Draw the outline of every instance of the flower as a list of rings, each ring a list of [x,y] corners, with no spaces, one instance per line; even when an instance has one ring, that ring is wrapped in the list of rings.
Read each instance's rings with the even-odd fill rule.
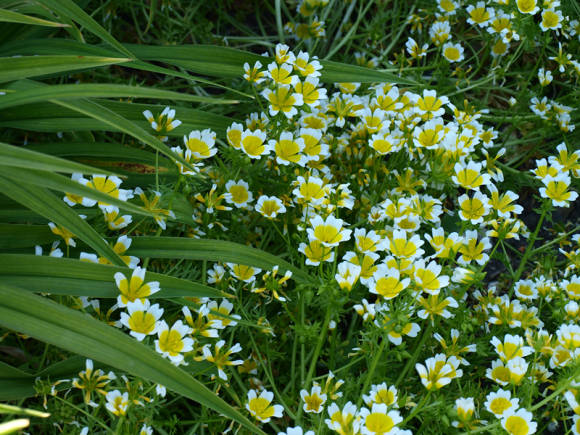
[[[334,252],[332,248],[326,246],[318,240],[311,240],[308,244],[304,243],[299,243],[298,251],[307,256],[305,261],[306,265],[314,266],[318,266],[322,262],[334,262]]]
[[[57,226],[54,222],[49,222],[48,225],[52,233],[62,237],[64,241],[67,246],[76,247],[76,242],[74,239],[75,235],[71,232],[62,226]]]
[[[100,192],[125,202],[133,197],[133,192],[130,190],[120,189],[119,187],[123,181],[118,177],[114,176],[98,175],[92,175],[91,180],[86,180],[86,186],[94,189]],[[101,209],[105,209],[111,205],[98,200],[97,204]]]
[[[343,290],[350,291],[355,283],[358,279],[362,270],[360,266],[347,261],[344,261],[338,264],[338,270],[335,275],[335,279],[338,283],[340,288]]]
[[[144,268],[137,267],[133,270],[131,278],[127,278],[122,272],[115,273],[114,278],[117,286],[121,294],[118,297],[118,306],[125,307],[128,302],[133,302],[137,299],[143,300],[148,297],[157,292],[160,291],[159,282],[155,281],[147,283],[144,283],[146,271]]]
[[[325,406],[323,406],[327,399],[327,395],[321,392],[321,387],[318,385],[314,385],[309,393],[307,390],[303,389],[300,392],[300,398],[304,401],[303,410],[307,413],[314,413],[318,414],[322,412]]]
[[[426,56],[426,52],[428,48],[428,44],[423,44],[420,48],[417,42],[411,37],[409,37],[406,43],[406,50],[409,55],[413,58],[417,59]]]
[[[410,278],[401,279],[399,270],[390,268],[385,264],[379,264],[368,285],[370,292],[381,296],[387,300],[393,299],[403,290],[409,286],[410,282]]]
[[[167,106],[156,118],[150,110],[145,110],[143,113],[144,116],[151,125],[152,128],[157,132],[164,134],[166,134],[176,128],[183,123],[179,120],[173,118],[175,118],[176,111]],[[167,136],[161,136],[160,140],[164,141],[168,140]]]
[[[555,176],[546,175],[542,180],[545,187],[541,187],[539,190],[541,197],[552,199],[552,205],[556,207],[569,207],[571,202],[575,201],[578,197],[578,193],[574,191],[568,190],[571,183],[571,179],[570,176],[564,173],[559,174]]]
[[[85,362],[85,370],[80,372],[79,373],[79,378],[73,378],[72,383],[73,387],[84,390],[83,397],[85,402],[93,407],[94,403],[91,399],[92,392],[97,392],[103,395],[107,394],[105,388],[110,381],[116,379],[115,373],[111,372],[106,374],[100,369],[94,370],[93,360],[87,359]]]
[[[246,404],[246,408],[254,418],[264,423],[269,422],[272,417],[282,418],[283,413],[283,407],[280,405],[271,405],[274,395],[273,393],[266,390],[264,390],[258,395],[256,390],[252,389],[248,391],[247,396],[248,400]]]
[[[309,60],[309,53],[300,51],[294,62],[294,68],[299,72],[301,76],[306,77],[319,77],[321,74],[320,69],[321,71],[322,67],[316,56],[312,56],[312,60]]]
[[[550,70],[545,70],[543,67],[538,69],[538,79],[540,83],[541,86],[544,87],[548,85],[552,82],[553,78],[553,76]]]
[[[464,51],[463,47],[459,43],[455,44],[448,42],[442,46],[443,53],[443,57],[450,62],[459,62],[464,59],[464,54],[463,56]]]
[[[305,432],[304,433],[303,429],[299,426],[295,427],[288,427],[285,432],[279,432],[278,435],[315,435],[315,432],[310,430]]]
[[[267,155],[270,151],[270,147],[265,143],[266,137],[266,133],[260,130],[256,130],[252,131],[246,128],[242,134],[240,139],[241,147],[242,151],[252,159],[260,159],[262,155]]]
[[[273,62],[268,65],[268,75],[276,84],[281,85],[295,85],[299,80],[296,75],[292,75],[293,69],[292,65],[285,63],[279,64],[279,65]]]
[[[182,353],[192,352],[194,340],[189,337],[184,336],[191,333],[193,329],[186,325],[180,320],[176,321],[170,329],[165,321],[161,320],[158,324],[157,328],[158,340],[155,340],[155,347],[157,352],[170,360],[173,364],[178,365],[182,364],[184,360],[184,357]]]
[[[537,429],[537,423],[532,421],[533,415],[532,413],[522,408],[516,411],[514,408],[510,408],[504,412],[502,416],[501,423],[502,427],[511,435],[527,435],[535,433]]]
[[[382,384],[376,385],[372,385],[368,396],[363,394],[363,399],[368,406],[372,406],[373,403],[380,403],[384,404],[388,406],[398,407],[397,401],[398,399],[398,394],[397,390],[395,386],[387,386],[387,384],[383,382]]]
[[[285,213],[286,209],[281,200],[274,196],[270,197],[263,195],[258,198],[255,208],[261,215],[269,219],[273,219],[279,214]]]
[[[214,364],[218,370],[218,376],[227,382],[228,378],[224,371],[225,366],[231,366],[240,365],[245,361],[241,360],[229,360],[231,354],[236,353],[242,350],[241,344],[237,343],[226,350],[222,350],[225,344],[225,340],[219,340],[214,346],[214,350],[213,355],[210,349],[210,344],[207,344],[202,347],[203,357],[206,360]]]
[[[425,243],[423,242],[418,235],[414,235],[407,239],[407,233],[402,230],[394,230],[392,235],[388,240],[389,244],[388,247],[388,251],[397,258],[410,259],[414,259],[424,254],[424,250],[419,248]]]
[[[470,161],[466,164],[461,162],[456,163],[454,167],[455,173],[452,177],[452,180],[458,185],[466,189],[479,191],[479,187],[484,185],[487,186],[491,185],[491,176],[488,174],[481,174],[483,164],[472,161]]]
[[[545,32],[549,30],[554,30],[558,29],[562,27],[562,23],[564,20],[563,14],[560,10],[552,9],[544,9],[541,15],[542,19],[540,23],[540,28]]]
[[[429,358],[425,361],[425,365],[417,363],[415,367],[420,376],[421,381],[427,390],[439,389],[448,384],[456,377],[461,377],[463,373],[461,369],[456,369],[459,365],[459,360],[453,356],[448,359],[444,354],[438,354],[434,357]]]
[[[517,357],[524,357],[534,352],[532,347],[524,346],[524,342],[521,336],[506,334],[504,337],[503,342],[494,336],[491,341],[491,343],[494,347],[496,352],[502,361],[506,362]]]
[[[252,68],[249,63],[245,62],[243,66],[244,72],[244,76],[243,74],[244,79],[251,83],[257,84],[262,83],[265,79],[265,73],[259,70],[263,67],[260,61],[256,61]]]
[[[539,7],[537,5],[537,1],[535,0],[516,0],[516,4],[519,11],[524,14],[529,14],[533,15],[537,13],[539,11]]]
[[[461,220],[469,221],[473,224],[479,224],[483,222],[485,216],[489,214],[491,208],[489,204],[489,198],[484,194],[478,191],[471,197],[466,194],[459,196],[458,201],[460,207],[459,214]]]
[[[216,133],[209,129],[206,129],[202,131],[196,130],[190,132],[188,136],[183,136],[184,143],[187,148],[195,159],[206,159],[212,157],[217,153],[217,149],[215,146]]]
[[[468,24],[477,25],[481,27],[486,27],[494,16],[495,12],[493,8],[486,8],[486,5],[484,1],[478,1],[476,5],[469,5],[466,7],[466,11],[470,17],[467,20]]]
[[[489,393],[486,397],[486,401],[484,405],[489,412],[493,413],[495,417],[500,418],[507,411],[511,409],[518,409],[519,405],[519,398],[511,398],[511,394],[509,390],[498,389],[496,392]]]
[[[237,279],[244,282],[249,283],[255,282],[256,277],[254,276],[261,272],[261,269],[250,266],[239,264],[230,263],[226,263],[230,270],[232,275]]]
[[[224,198],[228,203],[233,205],[237,208],[243,208],[253,201],[253,195],[249,188],[248,183],[243,180],[233,181],[235,180],[230,180],[225,184],[225,189],[227,193],[224,194]]]
[[[335,217],[330,215],[325,219],[317,215],[309,220],[312,227],[307,229],[308,237],[310,241],[316,240],[326,247],[334,247],[339,245],[339,243],[350,240],[352,230],[342,229],[344,221]]]
[[[128,313],[122,312],[120,321],[123,325],[131,330],[130,335],[134,336],[138,341],[142,341],[147,335],[154,335],[157,331],[157,322],[161,317],[164,311],[158,304],[151,305],[149,300],[136,299],[134,302],[128,302],[126,306]]]
[[[298,112],[295,106],[300,106],[304,104],[303,96],[299,93],[293,92],[290,86],[286,85],[280,85],[274,90],[268,88],[263,90],[262,94],[268,101],[270,103],[269,110],[270,115],[274,116],[280,112],[282,112],[289,120],[298,113]]]
[[[449,285],[449,277],[441,274],[442,267],[434,261],[432,261],[426,266],[424,260],[420,260],[415,263],[414,276],[415,282],[420,289],[430,294],[436,295],[440,293],[440,289]]]
[[[269,148],[275,151],[277,163],[284,165],[289,165],[290,163],[294,163],[303,166],[306,164],[307,160],[305,156],[301,154],[305,147],[305,141],[301,138],[294,138],[293,133],[289,132],[281,132],[279,140],[269,140]]]
[[[328,428],[342,434],[358,434],[361,423],[357,417],[357,409],[355,405],[349,401],[345,404],[341,410],[336,403],[332,403],[327,409],[330,418],[324,420]]]
[[[126,392],[122,394],[119,390],[114,390],[107,393],[106,396],[107,403],[106,404],[106,409],[112,413],[117,416],[125,416],[127,408],[129,404],[129,400],[128,393]]]
[[[313,108],[314,108],[320,105],[321,100],[327,100],[327,90],[324,88],[318,88],[319,81],[319,77],[315,77],[309,76],[302,82],[298,81],[294,86],[295,91],[303,97],[303,103]]]
[[[373,403],[371,410],[363,408],[359,411],[359,415],[363,421],[359,432],[364,435],[376,435],[393,434],[400,433],[395,426],[403,421],[403,419],[400,415],[399,411],[395,410],[388,411],[387,405],[382,403]]]

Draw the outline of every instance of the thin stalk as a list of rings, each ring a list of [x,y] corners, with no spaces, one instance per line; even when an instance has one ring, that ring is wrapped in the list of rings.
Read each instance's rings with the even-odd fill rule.
[[[357,408],[359,408],[362,402],[362,394],[366,392],[370,385],[373,376],[379,361],[383,353],[388,342],[388,339],[385,337],[383,337],[378,350],[375,355],[371,363],[369,370],[366,375],[362,390],[357,401]]]

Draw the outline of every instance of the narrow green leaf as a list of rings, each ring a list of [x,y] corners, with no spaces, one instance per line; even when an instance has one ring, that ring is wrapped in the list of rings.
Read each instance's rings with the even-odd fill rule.
[[[37,245],[44,245],[57,239],[59,237],[52,233],[47,225],[12,224],[0,223],[0,249],[4,250],[24,248],[31,248]]]
[[[410,79],[401,77],[388,71],[375,70],[364,67],[336,62],[330,61],[321,61],[323,68],[322,70],[321,81],[328,83],[349,82],[370,83],[383,82],[407,85],[418,85],[418,83]]]
[[[2,67],[0,70],[0,83],[9,81],[61,72],[66,72],[95,67],[118,64],[130,61],[132,59],[84,56],[56,56],[34,56],[12,57],[4,57],[0,58],[0,64]]]
[[[175,366],[148,347],[118,330],[91,317],[36,295],[0,284],[0,326],[11,329],[64,349],[107,364],[118,369],[162,385],[175,392],[191,399],[241,424],[254,434],[265,434],[241,414],[185,371]]]
[[[0,111],[0,127],[13,128],[22,128],[27,130],[48,132],[97,130],[104,131],[122,131],[115,123],[103,122],[99,119],[91,118],[74,110],[67,109],[48,102],[42,102],[29,105],[20,106]],[[180,107],[176,107],[176,117],[184,123],[169,133],[169,137],[181,137],[187,134],[192,130],[209,128],[224,136],[226,130],[232,123],[237,120],[205,111]],[[146,132],[152,130],[150,125],[145,119],[142,112],[147,109],[151,110],[154,114],[159,113],[164,109],[165,105],[127,103],[98,100],[99,105],[130,121],[135,125]]]
[[[273,255],[258,249],[227,241],[218,240],[171,237],[134,237],[128,253],[140,257],[163,258],[175,258],[229,262],[257,267],[269,270],[278,265],[281,270],[290,270],[297,281],[310,282],[315,281],[306,272]]]
[[[95,35],[115,48],[120,52],[129,57],[134,58],[134,54],[120,43],[88,14],[71,0],[37,0],[38,2],[57,14],[68,18],[76,22]]]
[[[0,254],[0,278],[3,283],[33,291],[49,292],[55,294],[104,298],[115,298],[119,295],[119,291],[115,284],[114,273],[121,272],[129,277],[132,273],[132,268],[100,264],[72,259],[20,254]],[[190,281],[152,272],[147,272],[146,281],[159,281],[161,290],[150,298],[203,297],[220,298],[226,296],[222,292],[208,286]]]
[[[28,145],[26,148],[40,153],[69,158],[81,158],[85,157],[92,158],[97,158],[105,160],[121,160],[124,162],[138,162],[144,164],[155,164],[156,157],[155,153],[117,143],[91,142],[59,142],[57,143],[44,143],[36,145]],[[163,167],[173,167],[173,163],[168,160],[163,156],[159,156],[159,165]]]
[[[58,191],[65,193],[69,193],[93,199],[108,205],[112,205],[131,213],[146,216],[154,217],[156,215],[150,211],[129,202],[120,200],[97,190],[83,185],[67,177],[57,174],[51,172],[19,168],[3,168],[3,176],[12,179],[15,184],[20,180],[25,180],[29,184]]]
[[[71,208],[53,194],[47,189],[31,185],[21,180],[15,181],[0,175],[0,189],[5,195],[35,212],[70,231],[86,243],[100,255],[106,258],[114,264],[121,266],[125,264],[108,244],[104,241],[100,235]]]
[[[0,22],[6,22],[26,24],[33,25],[45,26],[50,27],[68,27],[68,25],[51,21],[46,20],[39,18],[4,9],[0,9]]]
[[[54,85],[41,88],[37,88],[9,93],[4,96],[0,96],[0,109],[42,101],[84,98],[122,98],[133,97],[163,99],[178,101],[187,101],[214,104],[238,104],[240,100],[231,100],[221,99],[217,97],[205,97],[194,95],[151,88],[125,85],[103,84],[68,84],[64,85]]]
[[[114,175],[113,173],[78,163],[45,154],[21,147],[7,144],[0,142],[0,166],[5,166],[21,168],[37,169],[47,171],[51,171],[69,173],[78,173],[89,174],[100,173],[108,175]]]

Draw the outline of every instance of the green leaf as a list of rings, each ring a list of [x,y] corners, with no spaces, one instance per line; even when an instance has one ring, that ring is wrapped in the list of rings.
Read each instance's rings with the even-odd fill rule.
[[[134,237],[128,253],[140,257],[163,258],[178,258],[194,260],[204,260],[237,263],[270,270],[277,264],[282,271],[288,270],[293,273],[294,280],[313,283],[314,279],[302,270],[281,259],[276,256],[258,249],[232,242],[220,240],[171,237]]]
[[[91,317],[36,295],[5,285],[0,285],[0,326],[11,329],[64,349],[104,363],[131,374],[165,386],[169,389],[216,411],[241,424],[253,433],[265,434],[241,414],[185,371],[175,366],[148,347],[118,330]]]
[[[0,223],[0,249],[3,250],[34,247],[36,245],[43,245],[53,241],[59,237],[52,233],[47,225],[12,224]]]
[[[45,154],[21,147],[7,144],[0,142],[0,166],[5,166],[21,168],[36,169],[46,171],[51,171],[69,173],[78,173],[89,174],[100,173],[108,175],[113,175],[113,173],[78,163]]]
[[[126,276],[132,275],[132,268],[100,264],[72,259],[20,254],[0,254],[0,276],[3,283],[37,292],[49,292],[54,294],[92,297],[97,298],[115,298],[120,294],[114,279],[114,273],[121,272]],[[158,281],[162,290],[150,296],[152,298],[203,297],[221,298],[227,295],[218,290],[195,282],[147,271],[146,281]]]
[[[49,172],[29,169],[15,168],[3,168],[3,176],[11,179],[16,183],[20,180],[25,180],[29,184],[63,192],[90,198],[108,205],[112,205],[118,207],[131,213],[153,217],[156,215],[150,211],[129,202],[120,200],[112,196],[81,184],[67,177],[57,174]]]
[[[77,237],[86,243],[101,256],[105,257],[114,264],[115,264],[123,267],[124,263],[108,244],[104,241],[100,235],[71,208],[53,194],[47,189],[31,185],[21,180],[15,181],[0,175],[0,189],[5,195],[35,212],[72,232]]]
[[[135,57],[131,51],[130,51],[120,43],[88,14],[71,0],[37,0],[37,2],[43,5],[53,12],[57,14],[70,19],[76,22],[93,34],[109,44],[125,55],[131,58]]]
[[[47,102],[21,106],[0,111],[0,127],[15,128],[22,128],[27,130],[48,132],[97,130],[117,132],[121,130],[113,123],[106,123],[82,114],[78,111],[72,110]],[[184,123],[180,126],[168,133],[169,137],[181,137],[187,134],[192,130],[209,128],[224,136],[226,130],[232,123],[237,120],[205,111],[200,110],[176,107],[176,118]],[[98,100],[100,105],[131,122],[145,131],[153,131],[150,125],[145,119],[142,112],[147,109],[151,110],[155,115],[164,109],[165,105],[127,103]]]
[[[68,27],[68,25],[51,21],[45,20],[40,18],[29,16],[16,12],[4,9],[0,9],[0,22],[6,22],[26,24],[33,25],[45,26],[50,27]]]
[[[151,88],[125,85],[103,84],[67,84],[65,85],[54,85],[41,88],[37,88],[14,92],[0,97],[0,109],[42,101],[84,98],[95,98],[99,97],[110,98],[122,98],[133,97],[163,99],[179,101],[184,101],[199,102],[213,104],[238,104],[240,100],[228,100],[215,97],[205,97]]]
[[[66,72],[95,67],[124,63],[132,59],[85,56],[56,56],[34,56],[12,57],[4,57],[0,58],[0,64],[2,67],[0,70],[0,83],[9,81],[61,72]]]
[[[400,77],[397,75],[387,71],[374,70],[360,66],[330,61],[321,61],[323,68],[321,71],[321,81],[328,83],[348,82],[371,83],[379,83],[384,82],[389,83],[409,85],[418,85],[418,83],[409,79]]]

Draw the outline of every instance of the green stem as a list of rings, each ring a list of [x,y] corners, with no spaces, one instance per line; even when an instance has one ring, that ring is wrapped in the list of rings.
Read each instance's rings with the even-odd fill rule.
[[[362,402],[362,396],[368,389],[372,380],[375,371],[379,360],[383,353],[388,342],[388,339],[385,337],[383,337],[378,350],[375,355],[372,361],[368,372],[360,395],[357,401],[357,408],[359,408]]]
[[[535,229],[533,233],[528,241],[528,245],[518,268],[513,279],[513,283],[517,282],[520,278],[523,272],[529,258],[534,250],[533,247],[542,224],[547,213],[550,208],[547,200],[543,205],[541,214]],[[510,298],[513,292],[513,286],[510,290]]]
[[[408,371],[415,363],[422,348],[423,348],[424,344],[429,336],[431,335],[431,331],[433,327],[432,323],[429,323],[424,332],[419,343],[416,348],[411,358],[410,358],[397,379],[395,385],[396,388],[398,388]]]
[[[302,387],[309,391],[310,386],[316,367],[317,362],[326,338],[328,327],[330,321],[331,309],[330,304],[327,308],[324,323],[318,338],[317,344],[312,357],[311,362],[305,381]],[[304,408],[300,407],[298,413],[298,418],[300,419]]]

